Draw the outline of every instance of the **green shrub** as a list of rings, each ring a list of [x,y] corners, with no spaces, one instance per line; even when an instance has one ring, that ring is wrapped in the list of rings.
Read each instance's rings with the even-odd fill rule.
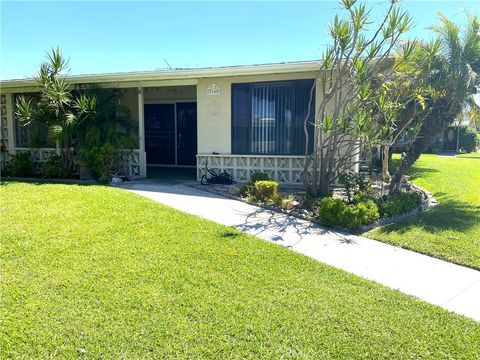
[[[252,183],[246,183],[241,185],[239,192],[240,196],[246,198],[246,197],[250,197],[254,195],[254,187]]]
[[[389,217],[398,215],[406,213],[416,208],[421,204],[422,200],[422,195],[418,192],[411,192],[407,193],[401,193],[390,197],[386,199],[379,202],[378,205],[379,210],[382,217]]]
[[[460,148],[467,152],[471,152],[475,151],[479,146],[480,148],[480,143],[477,138],[477,133],[473,130],[469,128],[462,128],[464,127],[460,128],[459,139],[459,148]]]
[[[117,148],[111,144],[108,143],[93,147],[89,152],[89,159],[88,164],[91,169],[96,172],[99,177],[99,182],[109,182],[111,179],[113,170],[115,166],[115,162],[118,160],[117,153]]]
[[[355,205],[356,204],[367,201],[368,200],[372,200],[371,196],[369,196],[366,192],[360,191],[354,195],[352,201]]]
[[[380,216],[378,208],[374,201],[369,199],[355,204],[347,205],[346,210],[342,213],[341,222],[343,226],[349,228],[354,229],[362,225],[370,224],[379,219]]]
[[[31,157],[30,152],[17,152],[16,154],[12,155],[9,162],[7,167],[7,171],[11,176],[20,177],[28,176],[33,174],[34,170],[34,163]]]
[[[66,178],[70,176],[71,172],[69,166],[65,164],[63,158],[55,154],[50,157],[47,162],[41,164],[40,169],[40,175],[44,178]]]
[[[375,203],[370,199],[364,200],[356,204],[346,204],[342,199],[334,199],[330,197],[326,197],[319,202],[318,215],[319,220],[326,225],[331,226],[340,226],[351,229],[355,229],[363,225],[370,224],[379,219],[378,209]]]
[[[294,204],[295,198],[293,194],[288,194],[286,197],[282,196],[280,196],[281,200],[280,205],[279,205],[282,209],[289,210],[293,209],[295,206]]]
[[[352,197],[354,193],[356,187],[357,181],[357,174],[351,171],[346,171],[348,172],[343,172],[339,177],[339,183],[345,188],[347,195],[349,203],[350,202],[352,201]]]
[[[279,208],[283,208],[283,204],[284,198],[282,194],[278,192],[276,192],[269,200],[268,198],[269,202],[270,203],[274,205]]]
[[[270,180],[264,180],[260,181],[256,181],[254,185],[254,195],[257,200],[267,202],[273,202],[278,194],[278,182]]]
[[[260,172],[256,171],[254,172],[253,172],[250,178],[250,182],[253,184],[254,184],[258,181],[266,181],[271,180],[267,174]]]
[[[351,171],[347,171],[340,174],[339,178],[339,182],[345,189],[347,193],[348,202],[352,202],[353,197],[358,191],[365,192],[370,192],[372,184],[370,180],[366,177],[365,177],[358,173]]]
[[[344,210],[347,205],[343,200],[339,199],[334,199],[331,197],[326,197],[319,201],[318,206],[318,217],[320,221],[326,225],[334,226],[340,224],[339,216]]]

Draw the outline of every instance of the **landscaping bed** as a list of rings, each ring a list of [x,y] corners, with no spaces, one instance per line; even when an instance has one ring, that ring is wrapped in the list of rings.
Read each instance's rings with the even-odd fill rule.
[[[388,197],[388,185],[379,180],[372,181],[354,173],[347,173],[345,177],[353,178],[348,187],[337,187],[332,189],[331,196],[323,198],[310,198],[301,187],[280,186],[277,182],[270,180],[265,174],[258,172],[253,174],[250,183],[227,185],[201,185],[195,186],[201,189],[208,190],[252,204],[291,215],[342,231],[360,233],[368,231],[376,227],[388,225],[411,217],[421,211],[425,211],[436,205],[436,201],[429,192],[408,182],[404,184],[401,192],[392,197]],[[358,185],[358,182],[366,182],[362,185]]]

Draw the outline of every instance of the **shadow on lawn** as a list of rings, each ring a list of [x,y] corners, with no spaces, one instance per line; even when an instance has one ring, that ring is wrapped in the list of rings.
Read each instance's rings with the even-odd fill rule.
[[[89,181],[74,179],[54,179],[32,178],[21,178],[9,177],[5,177],[0,180],[0,185],[5,186],[14,183],[26,183],[38,186],[42,185],[55,184],[73,185],[90,186],[107,186],[107,185],[94,181]]]
[[[413,180],[422,177],[427,177],[432,174],[441,172],[440,170],[432,168],[424,167],[420,167],[417,162],[408,170],[407,174],[410,180]],[[399,159],[393,159],[391,165],[391,171],[392,175],[396,172],[398,167],[400,164],[401,160]]]
[[[480,222],[480,206],[477,206],[450,198],[443,198],[439,204],[427,212],[421,213],[411,220],[406,220],[380,229],[379,231],[386,234],[394,232],[402,234],[414,228],[420,228],[429,233],[435,233],[448,230],[451,230],[460,232],[468,230]],[[446,194],[436,193],[436,196],[442,197]]]
[[[410,180],[414,180],[418,178],[425,178],[429,177],[433,174],[435,173],[439,173],[440,171],[436,169],[424,167],[415,166],[411,168],[410,168],[408,172],[408,175]]]

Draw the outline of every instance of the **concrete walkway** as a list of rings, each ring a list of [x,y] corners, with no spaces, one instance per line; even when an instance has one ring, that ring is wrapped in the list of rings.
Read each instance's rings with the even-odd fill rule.
[[[307,221],[285,215],[193,188],[181,182],[158,182],[145,180],[136,182],[126,183],[120,187],[185,212],[202,217],[227,226],[234,226],[242,231],[283,246],[317,260],[416,297],[449,310],[480,321],[480,271],[464,267],[370,239],[328,230],[312,224]]]

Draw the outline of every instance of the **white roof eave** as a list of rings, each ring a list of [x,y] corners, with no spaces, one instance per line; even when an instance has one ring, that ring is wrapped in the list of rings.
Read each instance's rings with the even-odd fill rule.
[[[240,76],[291,73],[294,72],[309,72],[318,70],[319,65],[319,61],[306,61],[304,62],[258,65],[238,66],[211,68],[168,70],[141,72],[100,74],[82,75],[67,76],[67,81],[73,84],[86,83],[116,83],[149,81],[194,79],[214,77]],[[3,89],[29,87],[36,86],[35,79],[19,79],[17,80],[4,80],[0,81],[0,87]]]

